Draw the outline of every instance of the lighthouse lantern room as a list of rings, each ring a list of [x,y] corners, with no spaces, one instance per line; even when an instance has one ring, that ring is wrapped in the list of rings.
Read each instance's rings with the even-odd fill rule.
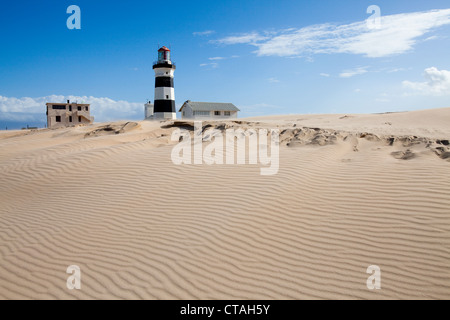
[[[158,61],[162,62],[163,61],[170,61],[170,50],[164,46],[158,50]]]

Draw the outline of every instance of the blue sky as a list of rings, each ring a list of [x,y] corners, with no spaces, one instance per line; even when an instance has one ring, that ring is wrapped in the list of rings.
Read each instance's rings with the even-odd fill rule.
[[[242,111],[241,116],[312,113],[365,113],[450,107],[450,5],[448,1],[388,0],[367,1],[363,0],[265,1],[142,1],[130,0],[125,2],[97,0],[45,1],[17,1],[2,4],[0,12],[0,129],[19,127],[29,124],[41,126],[45,125],[45,101],[70,99],[91,103],[96,121],[143,118],[143,103],[154,96],[154,74],[151,63],[156,59],[158,45],[170,45],[177,68],[175,75],[175,96],[178,107],[186,100],[235,103]],[[65,11],[72,4],[81,8],[81,30],[69,30],[65,24],[69,16]],[[375,4],[382,10],[379,29],[369,29],[366,20],[370,18],[366,8]]]

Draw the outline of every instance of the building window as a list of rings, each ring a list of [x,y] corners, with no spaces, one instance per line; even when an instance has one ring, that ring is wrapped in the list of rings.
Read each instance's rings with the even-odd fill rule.
[[[85,109],[87,111],[89,111],[88,106],[86,106]]]
[[[56,116],[56,122],[61,122],[61,116]]]
[[[185,115],[185,111],[182,112],[183,118]]]
[[[78,117],[78,122],[81,122],[81,116]]]
[[[64,105],[54,105],[53,104],[52,109],[57,110],[65,110],[66,108],[66,106]]]
[[[82,110],[81,106],[78,106],[78,111],[81,111]]]
[[[72,111],[72,106],[69,106],[69,111]]]
[[[166,99],[169,99],[169,95],[166,95]]]
[[[221,114],[221,112],[219,111],[214,111],[214,115],[216,116],[220,116]]]
[[[72,122],[73,118],[72,120],[72,116],[69,116],[69,122]]]
[[[210,112],[208,111],[194,111],[193,114],[195,116],[209,116],[210,114]]]
[[[224,111],[224,116],[230,116],[231,114],[231,112],[229,111]]]

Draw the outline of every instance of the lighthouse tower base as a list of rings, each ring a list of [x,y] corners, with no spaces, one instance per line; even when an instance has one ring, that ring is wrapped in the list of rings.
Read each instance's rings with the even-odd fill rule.
[[[176,118],[176,113],[172,112],[168,113],[169,112],[155,112],[153,115],[153,119],[158,120],[162,120],[166,119],[171,120],[175,120]]]

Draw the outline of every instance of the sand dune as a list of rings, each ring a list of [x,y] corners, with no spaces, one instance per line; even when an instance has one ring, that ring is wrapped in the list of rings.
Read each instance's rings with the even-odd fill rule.
[[[260,173],[260,165],[173,165],[170,155],[175,143],[169,137],[182,122],[120,122],[54,130],[0,132],[0,299],[350,299],[450,299],[450,125],[450,109],[433,110],[375,115],[298,115],[252,118],[233,121],[207,123],[214,128],[280,128],[280,164],[278,174],[264,177]],[[371,291],[366,288],[367,268],[370,264],[381,267],[382,289]],[[81,266],[81,290],[67,290],[68,265]]]

